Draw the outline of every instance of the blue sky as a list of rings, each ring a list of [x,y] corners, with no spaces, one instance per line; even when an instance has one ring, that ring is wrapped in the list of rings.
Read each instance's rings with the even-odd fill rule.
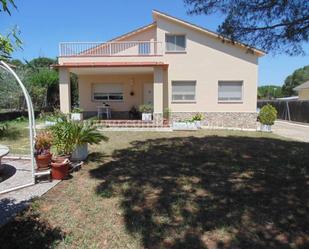
[[[20,38],[24,41],[23,50],[14,53],[12,57],[16,58],[29,60],[39,56],[56,57],[58,53],[58,43],[62,41],[105,41],[136,28],[152,22],[151,10],[156,9],[170,14],[177,17],[216,31],[217,26],[221,23],[223,16],[188,16],[182,0],[175,0],[171,1],[163,0],[115,0],[111,1],[93,0],[84,1],[82,0],[55,0],[51,1],[43,0],[15,0],[18,10],[12,10],[12,17],[5,14],[1,14],[0,33],[7,33],[9,29],[17,25],[22,33]],[[296,69],[309,64],[309,56],[302,56],[292,57],[284,55],[274,56],[270,54],[260,59],[259,64],[259,85],[271,84],[281,85],[286,77]],[[307,44],[305,48],[309,53],[309,45]]]

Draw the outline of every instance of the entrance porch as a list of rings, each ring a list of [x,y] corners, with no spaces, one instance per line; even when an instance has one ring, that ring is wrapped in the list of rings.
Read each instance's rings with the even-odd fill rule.
[[[140,105],[147,104],[152,105],[153,109],[153,121],[156,125],[163,124],[163,111],[168,105],[167,69],[167,65],[162,63],[155,63],[152,62],[148,63],[75,63],[59,65],[60,93],[60,108],[63,113],[71,113],[70,73],[75,73],[78,77],[79,107],[82,109],[85,117],[97,116],[99,108],[106,104],[110,110],[112,116],[107,118],[114,120],[117,119],[136,119],[139,117],[134,115],[134,110],[138,110]],[[103,114],[103,118],[108,117]]]

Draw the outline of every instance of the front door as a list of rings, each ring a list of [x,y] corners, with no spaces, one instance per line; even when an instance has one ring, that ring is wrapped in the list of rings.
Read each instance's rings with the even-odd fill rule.
[[[153,83],[144,83],[144,104],[148,104],[153,105]]]

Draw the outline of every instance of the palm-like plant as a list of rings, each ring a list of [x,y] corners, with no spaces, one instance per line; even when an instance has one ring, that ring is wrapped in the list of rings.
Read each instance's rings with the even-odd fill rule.
[[[72,136],[74,140],[74,143],[76,146],[84,144],[97,144],[101,142],[102,141],[106,141],[109,139],[108,138],[99,132],[98,132],[96,127],[91,123],[73,122],[72,123]]]
[[[76,147],[80,145],[89,143],[90,144],[97,144],[103,141],[107,141],[108,139],[107,137],[100,133],[92,123],[76,122],[66,120],[64,121],[58,122],[50,128],[52,132],[54,140],[53,143],[56,148],[58,155],[68,155],[72,153],[76,148]]]

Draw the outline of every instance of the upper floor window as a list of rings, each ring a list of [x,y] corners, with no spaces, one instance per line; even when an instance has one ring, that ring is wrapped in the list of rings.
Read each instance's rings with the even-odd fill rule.
[[[196,98],[196,81],[172,81],[172,101],[177,102],[194,102]]]
[[[241,102],[243,99],[243,81],[219,81],[218,84],[218,101],[221,102]]]
[[[186,49],[186,36],[184,35],[178,35],[166,34],[166,51],[169,52],[184,52]]]

